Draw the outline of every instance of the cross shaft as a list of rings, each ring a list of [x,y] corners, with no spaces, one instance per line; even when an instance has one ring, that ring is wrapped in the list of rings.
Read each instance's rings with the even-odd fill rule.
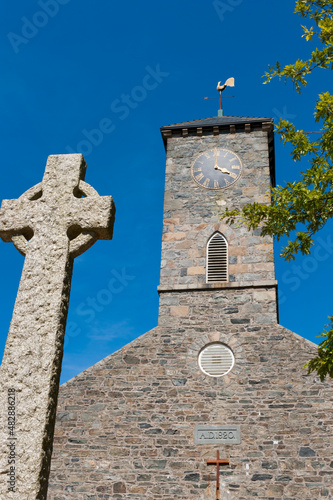
[[[5,241],[12,241],[21,253],[26,255],[2,363],[0,368],[1,394],[0,459],[2,477],[8,477],[11,472],[15,472],[15,490],[8,490],[8,481],[0,481],[0,498],[46,500],[52,445],[65,330],[74,257],[87,249],[98,239],[112,239],[115,208],[111,197],[100,197],[97,192],[83,181],[86,167],[82,155],[57,155],[49,157],[42,183],[27,191],[17,200],[3,200],[0,212],[0,236]],[[7,411],[9,394],[15,394],[15,420],[10,421],[15,424],[9,428]],[[9,465],[9,446],[15,449],[15,462]]]

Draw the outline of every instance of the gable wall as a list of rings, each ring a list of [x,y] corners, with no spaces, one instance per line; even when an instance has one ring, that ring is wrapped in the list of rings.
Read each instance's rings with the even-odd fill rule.
[[[333,463],[332,458],[333,392],[331,383],[322,383],[312,376],[307,377],[301,367],[316,352],[313,345],[278,325],[257,322],[243,323],[230,323],[215,328],[202,321],[197,324],[179,316],[167,326],[158,327],[81,374],[61,387],[48,499],[53,500],[68,499],[87,500],[118,498],[139,500],[215,499],[216,468],[206,466],[206,460],[215,458],[218,449],[222,458],[230,459],[230,465],[221,469],[221,498],[234,499],[262,498],[267,499],[308,499],[327,498],[332,490]],[[231,346],[237,362],[230,374],[218,379],[206,376],[199,370],[197,362],[198,352],[205,343],[220,340]],[[194,440],[194,426],[202,424],[239,424],[241,431],[241,445],[195,445]],[[202,306],[197,305],[196,315]],[[235,320],[239,313],[233,312]]]

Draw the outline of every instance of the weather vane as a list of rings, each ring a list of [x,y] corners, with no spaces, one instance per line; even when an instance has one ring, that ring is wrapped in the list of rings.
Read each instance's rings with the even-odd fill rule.
[[[221,95],[223,90],[224,91],[226,87],[234,87],[235,85],[235,81],[233,77],[232,78],[228,78],[225,83],[221,86],[221,81],[218,82],[217,87],[217,91],[219,91],[219,97],[206,97],[204,98],[205,100],[210,99],[215,99],[219,98],[220,102],[220,107],[218,111],[218,115],[219,117],[223,116],[222,99],[222,95]],[[225,96],[224,98],[233,97],[235,96]]]

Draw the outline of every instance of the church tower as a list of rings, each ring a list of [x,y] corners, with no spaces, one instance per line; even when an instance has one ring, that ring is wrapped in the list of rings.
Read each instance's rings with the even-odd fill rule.
[[[279,325],[277,318],[277,284],[275,280],[272,239],[238,225],[229,226],[220,219],[224,209],[241,207],[252,201],[270,202],[270,187],[274,182],[274,149],[272,120],[266,118],[228,117],[223,116],[161,127],[167,155],[161,268],[159,325],[67,382],[60,389],[48,500],[126,499],[131,500],[229,500],[257,498],[269,500],[332,498],[332,455],[333,443],[330,416],[333,393],[330,381],[322,383],[314,375],[306,376],[302,366],[316,354],[316,346]]]
[[[194,318],[193,314],[198,314],[201,324],[206,316],[207,330],[214,329],[214,316],[220,324],[251,324],[258,321],[270,324],[277,323],[276,283],[274,273],[273,241],[271,237],[261,237],[259,231],[250,232],[244,227],[230,226],[220,220],[225,207],[231,209],[240,208],[251,202],[270,203],[270,189],[274,181],[274,141],[272,120],[265,118],[217,117],[162,127],[161,131],[167,155],[160,287],[160,325],[168,325],[172,317]],[[208,300],[220,300],[222,304],[213,315],[205,315]],[[236,312],[235,298],[244,292],[248,293],[247,306]],[[265,300],[257,300],[259,296],[265,297]]]

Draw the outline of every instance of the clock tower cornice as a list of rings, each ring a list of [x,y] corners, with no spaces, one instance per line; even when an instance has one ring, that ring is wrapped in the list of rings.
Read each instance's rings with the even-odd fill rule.
[[[249,133],[255,130],[265,130],[269,135],[273,135],[274,126],[273,119],[265,117],[245,117],[223,116],[221,117],[214,117],[178,123],[166,126],[162,126],[160,129],[165,147],[167,147],[167,140],[174,136],[181,136],[185,137],[190,136],[216,135],[229,133],[233,134],[239,132],[245,132]]]

